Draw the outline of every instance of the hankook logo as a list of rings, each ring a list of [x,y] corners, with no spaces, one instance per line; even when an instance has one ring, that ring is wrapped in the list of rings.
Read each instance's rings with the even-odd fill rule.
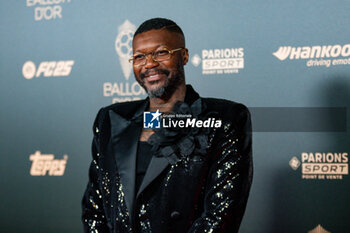
[[[297,60],[310,59],[306,62],[306,66],[310,67],[315,66],[322,66],[329,67],[332,65],[350,65],[350,58],[346,58],[350,56],[350,44],[341,45],[337,44],[335,45],[321,45],[296,47],[288,46],[280,46],[277,51],[272,53],[275,57],[282,61],[287,59],[292,60]],[[342,56],[344,58],[338,58]]]

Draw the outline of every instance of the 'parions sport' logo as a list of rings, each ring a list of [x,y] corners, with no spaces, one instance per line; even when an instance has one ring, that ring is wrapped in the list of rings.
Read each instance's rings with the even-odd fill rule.
[[[337,179],[343,179],[343,175],[348,175],[348,152],[334,153],[330,152],[326,153],[316,152],[317,153],[306,152],[302,152],[299,160],[295,155],[289,162],[289,164],[293,170],[297,170],[301,165],[301,179],[328,179],[332,180]]]
[[[63,159],[59,160],[55,159],[53,154],[41,154],[41,151],[37,151],[29,157],[30,161],[32,161],[32,165],[30,171],[30,175],[35,176],[44,176],[47,174],[50,176],[63,176],[65,171],[68,158],[68,155],[63,155]]]
[[[133,81],[129,81],[130,76],[132,71],[132,64],[128,61],[132,54],[132,41],[134,33],[137,27],[128,20],[125,20],[123,24],[118,27],[118,33],[116,37],[114,46],[117,54],[122,73],[126,81],[124,82],[105,82],[103,85],[103,95],[106,97],[112,97],[112,103],[121,102],[131,101],[136,100],[140,100],[146,93],[142,87],[134,80]]]
[[[220,128],[223,122],[219,119],[211,118],[204,120],[193,118],[191,114],[168,114],[170,113],[164,114],[160,113],[158,109],[157,111],[145,111],[143,115],[143,128],[148,129],[172,128]]]
[[[38,77],[42,76],[46,77],[67,76],[71,73],[72,68],[74,64],[74,60],[70,60],[62,61],[64,60],[60,61],[44,61],[39,64],[38,68],[36,68],[36,66],[34,62],[30,61],[25,62],[22,68],[22,73],[25,79],[31,79],[34,77],[38,78]]]
[[[306,62],[306,66],[310,67],[317,66],[323,66],[328,67],[336,65],[350,65],[350,58],[348,58],[350,55],[350,44],[341,45],[337,44],[338,45],[327,45],[319,46],[321,45],[311,46],[296,47],[288,46],[279,46],[278,50],[272,53],[275,57],[282,61],[287,59],[291,60],[308,59]]]
[[[191,59],[192,64],[197,67],[202,63],[202,74],[222,74],[239,73],[239,70],[244,68],[244,48],[226,48],[224,49],[206,49],[202,50],[202,58],[197,54],[193,55]]]

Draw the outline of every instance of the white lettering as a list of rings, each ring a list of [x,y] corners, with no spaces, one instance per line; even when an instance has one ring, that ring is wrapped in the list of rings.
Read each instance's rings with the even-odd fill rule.
[[[289,59],[293,60],[294,59],[299,59],[322,58],[326,58],[331,57],[335,58],[341,56],[346,57],[350,56],[350,44],[346,44],[342,46],[342,45],[337,44],[335,45],[311,46],[295,47],[287,46],[283,46],[278,49],[279,50],[273,53],[273,54],[281,60],[285,60],[286,57],[289,56]],[[309,64],[308,66],[314,66]],[[331,60],[326,60],[329,61]]]
[[[304,162],[311,163],[347,163],[348,161],[348,154],[347,152],[339,153],[331,153],[333,152],[323,153],[319,152],[311,153],[302,152],[301,155],[301,160],[304,164]]]
[[[310,59],[311,58],[315,58],[313,57],[319,58],[321,53],[321,47],[319,46],[312,46],[311,51]]]
[[[38,68],[35,76],[38,77],[39,77],[42,73],[44,77],[59,76],[68,76],[70,73],[74,64],[74,62],[73,60],[69,60],[67,61],[61,61],[55,62],[57,61],[52,61],[46,62],[48,61],[42,62],[41,62]]]
[[[307,161],[308,157],[308,153],[303,153],[301,154],[302,162],[303,162]]]
[[[303,163],[302,166],[302,173],[305,174],[348,174],[348,164],[336,163]]]
[[[326,46],[322,46],[321,57],[330,57],[330,54],[329,54],[332,47],[333,46],[330,45]]]
[[[348,161],[348,153],[344,152],[346,153],[342,153],[342,155],[343,163],[347,163]]]
[[[29,159],[32,161],[32,165],[30,170],[30,174],[33,176],[45,176],[47,172],[49,176],[61,176],[64,174],[68,157],[67,155],[64,155],[64,158],[61,160],[55,160],[53,154],[41,154],[40,151],[36,151],[34,154],[30,155]]]
[[[211,59],[236,58],[243,58],[244,54],[244,49],[242,48],[228,48],[224,49],[213,49],[205,50],[207,49],[202,50],[202,59]]]
[[[34,19],[37,21],[44,19],[49,20],[58,18],[62,18],[62,7],[59,5],[55,5],[57,6],[38,7],[35,8],[34,13]]]
[[[119,83],[113,83],[107,82],[103,84],[103,88],[104,90],[103,92],[106,97],[115,95],[122,96],[133,96],[144,95],[146,94],[144,89],[136,82],[132,83],[130,87],[130,85],[128,82],[124,83],[123,82]]]
[[[199,120],[196,121],[196,126],[197,128],[201,128],[203,125],[203,121]]]
[[[311,57],[310,56],[310,51],[311,51],[310,47],[302,47],[301,55],[299,56],[303,59]]]
[[[290,54],[290,59],[298,59],[300,58],[301,48],[302,47],[299,47],[295,48],[297,47],[292,47]]]
[[[190,119],[188,118],[186,123],[186,127],[194,127],[195,125],[195,123],[196,119],[194,118]]]
[[[44,6],[47,5],[62,4],[68,2],[66,3],[70,3],[72,1],[70,0],[26,0],[26,5],[27,7],[31,7],[36,5],[40,5]]]
[[[342,51],[342,47],[339,45],[336,45],[332,46],[330,53],[331,56],[334,57],[338,57],[340,55]]]
[[[350,56],[350,44],[347,44],[343,46],[341,53],[342,56],[345,57]]]

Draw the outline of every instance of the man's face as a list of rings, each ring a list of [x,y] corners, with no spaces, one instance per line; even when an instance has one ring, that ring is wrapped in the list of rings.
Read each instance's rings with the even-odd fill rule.
[[[180,84],[185,84],[184,75],[184,70],[183,66],[188,62],[188,55],[187,48],[173,53],[169,59],[164,61],[158,62],[153,60],[151,55],[147,55],[147,60],[145,65],[141,66],[133,66],[134,74],[137,81],[146,90],[150,97],[161,97],[165,98],[170,97]],[[171,50],[185,47],[184,39],[180,34],[161,29],[159,30],[151,30],[137,35],[133,41],[133,54],[146,54],[166,48],[166,49]]]

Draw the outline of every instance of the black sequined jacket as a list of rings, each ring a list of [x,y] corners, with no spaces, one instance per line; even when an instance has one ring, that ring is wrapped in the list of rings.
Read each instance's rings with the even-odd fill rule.
[[[122,233],[126,232],[181,233],[190,232],[233,233],[238,231],[245,209],[252,180],[252,150],[250,113],[244,105],[222,99],[206,98],[200,98],[191,86],[187,86],[185,101],[185,106],[179,106],[178,111],[189,112],[197,118],[214,117],[222,120],[222,127],[215,129],[185,129],[155,132],[153,139],[153,156],[139,190],[135,193],[135,175],[137,146],[142,127],[142,116],[149,103],[148,99],[132,102],[116,104],[100,109],[93,126],[94,134],[92,146],[92,154],[93,158],[89,172],[89,181],[82,202],[82,219],[84,227],[84,232],[107,232]]]

